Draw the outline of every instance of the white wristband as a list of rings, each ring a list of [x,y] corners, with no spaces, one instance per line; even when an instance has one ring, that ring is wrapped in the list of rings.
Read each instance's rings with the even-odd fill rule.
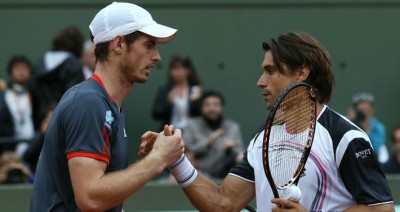
[[[196,178],[198,173],[197,171],[186,157],[184,154],[181,159],[178,160],[175,164],[168,168],[173,176],[174,176],[176,180],[180,185],[183,189],[184,188],[191,184]]]

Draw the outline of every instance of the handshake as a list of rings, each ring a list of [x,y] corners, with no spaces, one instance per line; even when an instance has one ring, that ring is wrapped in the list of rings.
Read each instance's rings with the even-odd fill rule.
[[[181,130],[175,129],[173,125],[165,125],[163,131],[159,133],[149,131],[143,134],[141,138],[141,142],[140,149],[138,155],[142,157],[150,158],[156,162],[162,165],[162,169],[168,168],[182,188],[186,187],[192,183],[196,178],[198,173],[197,171],[186,157],[184,154],[184,146],[181,134]]]
[[[183,156],[184,150],[184,144],[182,139],[181,130],[179,129],[175,129],[173,125],[165,125],[163,131],[159,133],[148,131],[141,136],[141,142],[140,149],[138,155],[142,157],[146,157],[152,155],[155,160],[161,160],[163,164],[167,167],[172,166],[176,162]]]

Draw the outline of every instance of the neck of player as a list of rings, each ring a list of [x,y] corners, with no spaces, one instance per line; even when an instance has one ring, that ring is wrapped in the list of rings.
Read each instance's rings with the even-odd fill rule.
[[[318,118],[323,108],[323,104],[321,104],[321,103],[317,101],[316,108],[317,106],[317,116]]]
[[[106,91],[110,95],[113,100],[118,106],[119,109],[121,109],[122,103],[123,101],[132,89],[133,85],[129,83],[125,82],[121,82],[119,74],[120,73],[118,69],[106,62],[102,63],[97,63],[96,65],[96,69],[95,73],[102,81]]]

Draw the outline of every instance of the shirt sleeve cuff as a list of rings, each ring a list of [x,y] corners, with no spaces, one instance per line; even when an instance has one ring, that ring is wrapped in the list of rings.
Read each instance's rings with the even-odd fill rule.
[[[109,164],[109,158],[103,155],[99,154],[84,152],[71,152],[67,154],[66,158],[69,159],[75,157],[86,157],[91,158],[105,162],[108,166]]]

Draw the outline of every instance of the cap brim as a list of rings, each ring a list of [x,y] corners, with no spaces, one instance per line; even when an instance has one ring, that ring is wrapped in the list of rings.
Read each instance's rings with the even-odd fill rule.
[[[150,25],[143,28],[137,31],[140,31],[144,33],[157,38],[157,42],[160,43],[166,43],[168,42],[175,37],[177,31],[178,30],[173,28],[159,24],[155,23],[155,24]]]

